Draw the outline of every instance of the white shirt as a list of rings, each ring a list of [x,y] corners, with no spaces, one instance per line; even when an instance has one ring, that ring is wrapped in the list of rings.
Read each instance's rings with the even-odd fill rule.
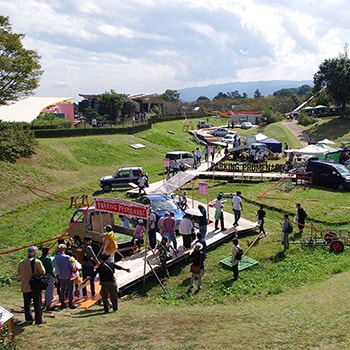
[[[190,235],[192,230],[193,226],[192,220],[188,218],[183,218],[180,223],[179,228],[179,233],[183,235]]]
[[[216,199],[215,204],[215,208],[217,212],[221,212],[222,208],[222,203],[220,199]]]
[[[241,210],[241,207],[242,199],[238,196],[237,195],[232,198],[232,206],[233,210]]]

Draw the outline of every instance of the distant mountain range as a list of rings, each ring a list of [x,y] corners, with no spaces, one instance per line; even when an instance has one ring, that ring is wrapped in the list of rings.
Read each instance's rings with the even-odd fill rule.
[[[184,102],[189,102],[196,101],[199,97],[204,96],[212,99],[221,92],[225,93],[237,91],[241,94],[246,93],[248,97],[253,98],[256,90],[259,89],[262,96],[266,96],[271,95],[276,91],[280,90],[280,89],[297,88],[303,85],[308,85],[313,86],[313,81],[309,80],[302,81],[280,80],[272,80],[270,81],[242,82],[235,82],[220,84],[215,84],[202,87],[191,87],[177,90],[180,94],[180,99]]]

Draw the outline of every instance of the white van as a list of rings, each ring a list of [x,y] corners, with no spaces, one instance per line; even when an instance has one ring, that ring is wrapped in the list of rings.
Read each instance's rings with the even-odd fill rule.
[[[193,167],[194,159],[193,154],[189,152],[183,151],[172,151],[174,152],[170,152],[166,153],[165,158],[169,159],[170,161],[170,167],[172,167],[172,164],[175,159],[177,160],[179,164],[183,163],[191,167]]]

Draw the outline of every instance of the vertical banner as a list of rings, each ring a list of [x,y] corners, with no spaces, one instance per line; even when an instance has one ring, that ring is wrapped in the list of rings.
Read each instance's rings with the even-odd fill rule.
[[[214,146],[209,146],[209,152],[210,154],[213,153],[214,149]]]
[[[170,166],[170,159],[166,158],[164,158],[163,163],[165,168],[171,167]]]
[[[207,183],[205,182],[199,182],[199,194],[201,194],[205,195],[207,192]]]

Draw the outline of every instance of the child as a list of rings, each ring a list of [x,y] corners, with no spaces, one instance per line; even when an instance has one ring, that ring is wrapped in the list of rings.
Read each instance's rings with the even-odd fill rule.
[[[133,243],[135,247],[135,238],[137,241],[138,250],[142,249],[141,248],[141,244],[143,240],[143,233],[145,233],[147,232],[142,219],[139,219],[138,221],[138,225],[136,226],[134,231],[133,234],[132,245]]]

